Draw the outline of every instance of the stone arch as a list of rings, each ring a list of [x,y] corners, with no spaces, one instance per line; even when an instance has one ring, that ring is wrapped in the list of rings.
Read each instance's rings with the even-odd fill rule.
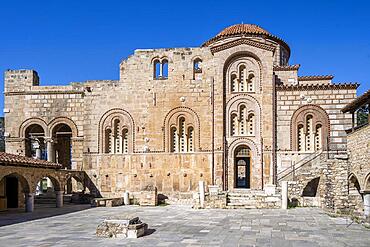
[[[39,182],[44,178],[49,178],[51,181],[53,185],[54,189],[54,191],[63,191],[63,182],[56,174],[52,174],[45,171],[46,172],[42,172],[36,175],[32,183],[31,190],[31,192],[35,192],[36,191],[38,182]]]
[[[163,145],[164,145],[163,151],[168,152],[170,152],[170,143],[171,131],[171,127],[176,126],[180,117],[185,117],[186,123],[186,127],[193,127],[194,129],[194,140],[196,140],[194,144],[194,151],[197,151],[200,147],[200,122],[198,114],[195,111],[188,107],[176,107],[169,111],[166,115],[164,119],[163,125],[164,133]]]
[[[370,192],[370,173],[368,173],[365,177],[363,185],[363,191]]]
[[[117,119],[121,121],[125,125],[123,126],[127,127],[130,133],[129,136],[129,152],[135,152],[135,123],[133,119],[133,118],[129,112],[123,109],[119,108],[115,108],[109,110],[103,114],[99,121],[98,128],[98,149],[100,153],[104,153],[105,151],[105,131],[109,128],[113,129],[112,128],[113,124],[113,121]]]
[[[227,136],[231,136],[231,120],[232,122],[231,116],[236,113],[238,116],[239,107],[243,104],[248,107],[247,108],[247,116],[251,113],[255,114],[254,115],[254,131],[255,129],[253,136],[258,139],[260,137],[262,125],[261,124],[261,107],[259,103],[253,96],[246,94],[239,94],[229,99],[229,100],[226,105],[226,124],[226,128],[225,128]]]
[[[256,83],[254,87],[254,92],[258,94],[261,90],[262,84],[262,67],[263,69],[262,63],[258,56],[254,53],[249,51],[238,51],[240,52],[236,52],[228,57],[225,61],[223,71],[224,93],[231,93],[231,88],[230,86],[231,84],[229,80],[232,73],[236,71],[239,71],[234,68],[233,69],[233,65],[238,65],[238,67],[240,63],[243,59],[254,65],[256,69],[258,69],[259,70],[255,72],[255,77],[257,77],[255,80]]]
[[[54,128],[60,124],[64,124],[68,126],[69,126],[72,131],[72,137],[77,137],[78,135],[78,128],[74,121],[66,117],[57,117],[50,121],[48,125],[49,129],[48,127],[49,132],[48,133],[50,137],[52,136],[54,129]]]
[[[316,197],[318,191],[320,179],[320,177],[317,177],[307,182],[306,186],[303,188],[302,195],[304,197]]]
[[[234,157],[236,150],[242,146],[247,146],[250,150],[251,154],[250,163],[250,189],[256,189],[261,188],[262,184],[259,178],[263,174],[260,166],[261,162],[261,151],[254,141],[248,138],[238,138],[231,142],[228,148],[228,155],[227,153],[228,162],[226,171],[227,187],[226,189],[230,189],[235,187],[235,162]]]
[[[48,132],[48,128],[47,124],[43,119],[39,118],[29,118],[22,122],[19,128],[19,134],[18,132],[19,137],[25,138],[26,137],[25,135],[26,129],[30,126],[34,124],[40,125],[43,129],[45,134],[49,133]]]
[[[355,214],[362,215],[363,210],[364,206],[361,185],[359,181],[357,176],[353,173],[351,173],[348,178],[348,197],[349,209]]]
[[[310,105],[305,105],[298,108],[293,114],[291,119],[290,128],[290,136],[291,150],[297,151],[299,143],[298,142],[298,126],[303,126],[304,129],[306,125],[306,120],[308,116],[312,116],[313,120],[313,127],[320,125],[322,126],[321,135],[321,142],[322,150],[327,150],[329,145],[328,140],[329,142],[330,136],[330,122],[329,117],[326,111],[321,107],[317,105],[309,104]]]
[[[10,172],[2,174],[0,176],[0,181],[4,179],[9,176],[13,176],[17,178],[20,183],[22,187],[23,192],[26,193],[30,193],[31,191],[31,184],[32,184],[29,177],[23,175],[17,172],[8,171]]]

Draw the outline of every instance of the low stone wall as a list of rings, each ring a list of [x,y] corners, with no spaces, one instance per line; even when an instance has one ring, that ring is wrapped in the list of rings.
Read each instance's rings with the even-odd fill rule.
[[[124,198],[122,197],[118,197],[120,198],[96,198],[91,201],[91,205],[94,207],[111,207],[120,206],[124,204]]]

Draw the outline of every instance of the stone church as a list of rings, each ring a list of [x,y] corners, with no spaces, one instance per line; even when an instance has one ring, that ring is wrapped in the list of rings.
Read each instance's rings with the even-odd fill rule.
[[[153,185],[164,195],[168,197],[190,194],[198,189],[198,181],[205,181],[206,185],[217,185],[221,191],[263,191],[294,175],[296,169],[316,159],[329,159],[330,154],[346,151],[346,129],[351,128],[352,116],[340,110],[356,98],[357,83],[333,83],[332,75],[316,75],[298,76],[300,64],[288,64],[291,53],[289,45],[281,38],[256,25],[248,24],[237,24],[224,29],[197,48],[139,49],[119,64],[119,80],[97,80],[71,83],[65,86],[43,86],[36,71],[30,70],[9,70],[5,72],[5,100],[6,152],[42,159],[62,164],[64,168],[85,171],[97,187],[102,195],[107,197],[120,196],[126,191],[139,192],[146,186]]]

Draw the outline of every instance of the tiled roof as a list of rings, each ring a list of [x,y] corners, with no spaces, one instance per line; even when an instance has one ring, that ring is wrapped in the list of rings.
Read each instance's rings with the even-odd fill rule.
[[[357,98],[350,103],[348,104],[343,108],[342,107],[342,112],[352,112],[356,110],[359,107],[367,103],[370,103],[370,90],[369,90],[362,95]]]
[[[298,76],[298,80],[301,81],[308,81],[325,80],[331,80],[335,77],[332,75],[315,75],[313,76]]]
[[[271,34],[267,31],[259,26],[254,24],[235,24],[237,25],[230,26],[224,29],[220,32],[214,37],[204,43],[202,46],[208,46],[214,42],[231,36],[246,35],[258,35],[267,36],[274,40],[279,42],[280,43],[286,48],[290,55],[290,49],[288,45],[281,39]]]
[[[24,166],[31,167],[48,168],[52,168],[57,169],[62,168],[62,165],[57,163],[50,162],[43,160],[36,159],[28,157],[2,152],[0,152],[0,165]]]
[[[283,71],[298,70],[300,68],[300,64],[296,64],[294,65],[277,66],[274,66],[273,69],[275,71]]]

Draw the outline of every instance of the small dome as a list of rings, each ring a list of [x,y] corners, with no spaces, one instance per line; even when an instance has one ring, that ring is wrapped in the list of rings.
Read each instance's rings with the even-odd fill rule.
[[[224,29],[220,32],[214,37],[204,43],[202,46],[208,46],[215,42],[231,36],[251,35],[255,35],[259,36],[260,35],[264,37],[267,37],[278,42],[283,44],[287,49],[290,53],[290,50],[288,46],[284,41],[277,37],[273,35],[266,30],[257,25],[253,24],[237,24],[228,27]]]
[[[258,25],[250,24],[237,24],[226,28],[214,37],[222,37],[235,35],[246,34],[255,34],[270,35],[270,33],[259,26]]]

